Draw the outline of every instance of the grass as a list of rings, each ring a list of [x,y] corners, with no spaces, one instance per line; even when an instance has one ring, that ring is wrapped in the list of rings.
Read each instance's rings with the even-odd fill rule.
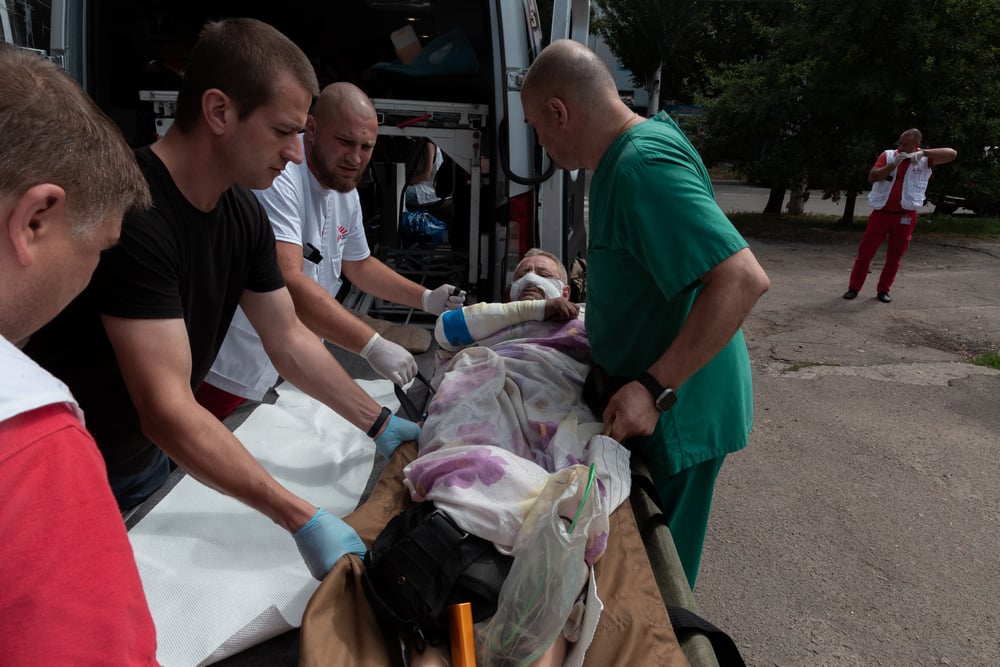
[[[948,216],[941,215],[937,216],[918,217],[918,230],[923,229],[929,232],[958,236],[985,238],[1000,236],[1000,218],[993,218],[969,216]]]
[[[984,366],[1000,370],[1000,354],[991,352],[987,353],[981,354],[972,359],[972,363],[976,365]]]
[[[850,224],[842,224],[840,216],[809,214],[800,215],[751,213],[740,212],[726,214],[743,236],[758,238],[814,242],[838,240],[855,240],[864,233],[868,216],[855,216]],[[968,216],[918,215],[916,234],[960,238],[1000,239],[1000,218],[992,218]]]

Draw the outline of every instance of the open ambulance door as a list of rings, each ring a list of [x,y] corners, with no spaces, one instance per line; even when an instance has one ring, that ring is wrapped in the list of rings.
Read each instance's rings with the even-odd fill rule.
[[[494,257],[493,275],[502,276],[501,284],[509,284],[518,260],[529,247],[538,246],[560,257],[568,269],[576,257],[586,255],[586,234],[584,222],[584,180],[582,171],[568,172],[556,168],[538,143],[534,131],[525,122],[520,97],[521,84],[529,66],[543,47],[543,34],[535,0],[521,2],[497,2],[496,10],[502,14],[499,25],[509,28],[522,22],[528,30],[502,30],[493,36],[498,42],[494,51],[503,55],[502,77],[496,83],[495,97],[499,102],[496,127],[500,153],[496,179],[504,181],[509,203],[507,224],[500,226]],[[588,43],[590,0],[554,0],[551,39],[571,38]],[[499,289],[495,287],[493,298],[500,298]]]
[[[86,88],[86,78],[83,44],[77,44],[71,36],[83,36],[83,2],[76,0],[0,0],[0,40],[37,52],[55,62]]]

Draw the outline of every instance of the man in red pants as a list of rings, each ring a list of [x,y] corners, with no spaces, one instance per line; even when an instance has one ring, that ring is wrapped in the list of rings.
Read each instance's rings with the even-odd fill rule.
[[[873,185],[869,194],[869,202],[873,210],[868,221],[849,280],[849,288],[843,295],[843,299],[854,299],[864,284],[873,257],[884,239],[888,237],[886,259],[877,286],[877,299],[888,304],[892,299],[889,293],[903,256],[908,248],[917,219],[916,209],[923,205],[927,185],[934,167],[955,160],[958,152],[951,148],[920,149],[922,135],[918,129],[912,128],[903,132],[898,139],[897,150],[887,149],[879,155],[868,176],[868,181]]]

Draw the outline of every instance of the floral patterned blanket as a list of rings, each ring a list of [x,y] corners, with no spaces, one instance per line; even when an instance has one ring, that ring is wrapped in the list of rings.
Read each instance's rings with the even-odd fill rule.
[[[501,551],[513,554],[518,531],[551,475],[570,466],[593,464],[596,473],[595,496],[601,518],[590,523],[586,560],[592,565],[606,546],[608,516],[630,493],[629,452],[617,442],[600,434],[603,426],[582,401],[582,388],[592,362],[584,321],[577,319],[566,322],[525,322],[503,330],[459,352],[437,373],[438,387],[428,407],[428,415],[421,432],[418,457],[404,470],[407,485],[415,501],[432,500],[464,529],[494,542]],[[576,507],[559,508],[565,519],[572,520]]]

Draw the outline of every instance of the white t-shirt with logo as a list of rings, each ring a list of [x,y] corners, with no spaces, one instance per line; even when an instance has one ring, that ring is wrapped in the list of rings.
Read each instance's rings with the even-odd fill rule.
[[[342,193],[322,187],[309,170],[307,163],[304,159],[301,164],[288,164],[268,190],[253,191],[269,216],[277,241],[292,243],[306,248],[307,242],[323,256],[318,263],[303,259],[303,272],[332,295],[336,295],[342,283],[342,261],[363,261],[370,253],[364,230],[360,199],[356,190]],[[221,390],[258,402],[278,380],[279,374],[265,353],[263,345],[242,309],[238,308],[219,353],[205,381]]]

